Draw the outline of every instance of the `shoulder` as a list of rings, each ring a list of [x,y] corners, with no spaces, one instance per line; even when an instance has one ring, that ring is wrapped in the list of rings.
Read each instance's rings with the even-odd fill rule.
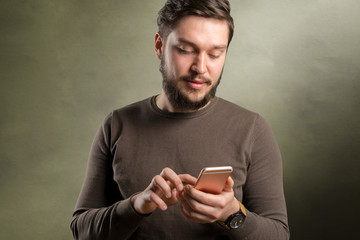
[[[114,110],[109,114],[112,115],[114,117],[120,116],[137,115],[141,112],[149,108],[150,104],[151,98],[147,98],[147,99],[142,100],[128,105]]]
[[[112,129],[117,129],[121,127],[124,123],[128,122],[132,122],[141,117],[141,115],[147,114],[144,112],[148,111],[151,99],[152,98],[148,98],[143,100],[142,100],[125,106],[114,110],[107,115],[103,121],[103,125],[104,127],[108,127]]]
[[[251,121],[256,121],[260,116],[259,114],[243,107],[232,102],[225,100],[221,98],[218,98],[216,109],[216,112],[223,115],[223,116],[240,118],[241,119]]]
[[[256,135],[260,132],[267,131],[271,130],[267,122],[259,113],[252,111],[234,103],[228,101],[221,98],[218,98],[216,109],[216,115],[220,116],[226,121],[231,124],[235,127],[236,126],[244,130],[246,129],[250,133]]]
[[[98,135],[102,135],[106,138],[108,142],[114,143],[119,137],[122,134],[125,127],[127,128],[136,127],[134,123],[138,122],[142,115],[147,115],[143,112],[148,108],[148,104],[150,104],[150,98],[116,109],[109,113],[104,119],[98,131]]]

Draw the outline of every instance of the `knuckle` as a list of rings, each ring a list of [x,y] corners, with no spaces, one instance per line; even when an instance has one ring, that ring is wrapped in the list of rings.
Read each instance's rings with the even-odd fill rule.
[[[159,175],[155,175],[157,176],[154,176],[152,181],[152,185],[157,188],[161,186],[161,182],[163,178]]]
[[[212,211],[208,216],[209,221],[212,222],[213,222],[220,218],[221,214],[217,211]]]
[[[165,175],[169,173],[170,169],[171,168],[166,167],[162,170],[161,175]]]
[[[225,200],[224,199],[220,199],[222,200],[219,200],[219,207],[223,209],[224,208],[228,205],[227,204]]]
[[[156,182],[160,181],[162,177],[160,175],[156,175],[155,177],[154,175],[153,181]]]
[[[191,207],[193,211],[197,212],[201,212],[202,210],[201,206],[196,204],[191,204]]]
[[[213,214],[212,218],[213,217],[212,221],[213,219],[214,221],[220,218],[221,216],[220,212],[218,212],[217,211]]]
[[[188,211],[187,212],[187,217],[190,219],[194,218],[195,214],[196,213],[192,210]]]

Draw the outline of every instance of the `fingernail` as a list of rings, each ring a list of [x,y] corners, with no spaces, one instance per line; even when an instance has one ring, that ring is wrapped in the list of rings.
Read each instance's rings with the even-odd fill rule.
[[[183,189],[183,185],[181,183],[179,186],[178,184],[178,188],[177,186],[178,191],[182,191]]]
[[[167,205],[165,204],[161,206],[161,208],[163,211],[167,210]]]

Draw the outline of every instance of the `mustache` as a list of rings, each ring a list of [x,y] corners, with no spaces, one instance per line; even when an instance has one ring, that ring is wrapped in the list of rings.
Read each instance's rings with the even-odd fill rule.
[[[195,79],[199,79],[206,84],[211,85],[212,81],[210,79],[200,75],[192,74],[188,74],[190,75],[185,75],[181,77],[180,76],[180,80],[189,81],[194,81]]]

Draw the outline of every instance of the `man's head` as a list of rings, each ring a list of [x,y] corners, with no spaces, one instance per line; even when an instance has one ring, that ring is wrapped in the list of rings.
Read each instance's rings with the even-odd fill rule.
[[[157,24],[159,29],[159,33],[161,37],[165,40],[169,34],[176,26],[180,19],[187,16],[197,16],[207,18],[213,18],[226,21],[228,25],[229,29],[228,46],[233,36],[234,26],[233,19],[230,14],[230,4],[228,0],[167,0],[163,8],[159,11],[158,15]]]
[[[221,77],[228,46],[233,33],[233,24],[231,16],[229,15],[230,9],[229,4],[227,0],[168,0],[164,7],[160,10],[158,19],[159,31],[156,35],[155,42],[155,47],[158,58],[161,60],[160,70],[163,77],[163,93],[159,98],[165,99],[170,107],[166,110],[173,111],[192,111],[200,109],[205,106],[214,96]]]

